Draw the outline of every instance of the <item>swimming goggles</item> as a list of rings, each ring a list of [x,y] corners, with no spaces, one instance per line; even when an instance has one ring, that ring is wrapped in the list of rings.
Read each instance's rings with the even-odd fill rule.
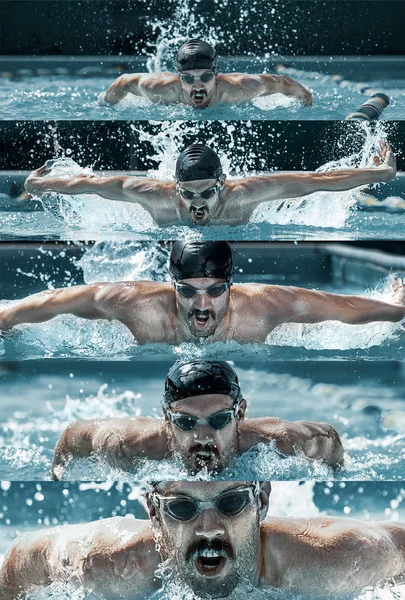
[[[236,416],[238,407],[237,406],[231,409],[226,409],[210,415],[205,418],[199,418],[183,413],[175,413],[168,409],[166,411],[171,422],[175,424],[178,428],[184,431],[191,431],[199,425],[207,424],[215,430],[220,430],[226,427]]]
[[[205,83],[211,80],[216,75],[216,71],[212,70],[211,71],[207,71],[200,75],[196,76],[186,72],[179,72],[179,76],[180,78],[183,82],[188,84],[192,84],[196,81],[201,81]]]
[[[214,284],[203,290],[200,290],[188,284],[173,282],[173,285],[176,291],[182,296],[189,299],[197,295],[209,294],[208,295],[213,298],[216,298],[222,295],[225,291],[229,289],[231,282],[229,281],[225,281],[222,283]]]
[[[219,514],[225,517],[233,517],[239,514],[249,506],[258,496],[258,484],[254,482],[251,486],[224,492],[211,501],[203,501],[189,497],[181,496],[164,496],[156,492],[152,492],[152,499],[156,507],[161,509],[175,520],[185,522],[190,521],[197,517],[202,511],[213,507]]]
[[[188,200],[192,200],[196,197],[200,197],[204,199],[209,199],[220,189],[221,185],[221,181],[217,181],[215,185],[206,189],[201,192],[197,192],[197,193],[187,190],[183,188],[178,184],[177,184],[176,188],[180,195],[184,198]]]

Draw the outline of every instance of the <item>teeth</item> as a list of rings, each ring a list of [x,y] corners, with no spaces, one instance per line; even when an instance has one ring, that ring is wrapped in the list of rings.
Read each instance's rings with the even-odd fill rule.
[[[217,558],[221,557],[221,553],[218,552],[213,550],[207,549],[206,549],[199,553],[199,556],[207,558]]]

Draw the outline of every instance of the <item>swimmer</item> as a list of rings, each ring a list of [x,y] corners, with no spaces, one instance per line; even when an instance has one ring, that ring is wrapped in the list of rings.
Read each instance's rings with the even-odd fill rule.
[[[192,474],[204,470],[216,475],[237,456],[260,444],[274,442],[276,452],[283,456],[301,454],[312,460],[318,460],[334,468],[341,466],[344,452],[338,433],[333,427],[327,424],[302,421],[290,422],[274,417],[245,419],[247,404],[242,394],[236,372],[224,361],[207,361],[198,359],[186,362],[177,361],[167,374],[162,405],[164,420],[148,417],[129,417],[78,421],[67,428],[61,437],[55,450],[51,471],[53,479],[60,479],[63,475],[65,465],[73,458],[84,458],[94,455],[100,456],[112,467],[131,471],[134,467],[134,462],[138,457],[160,460],[178,455]]]
[[[291,78],[286,76],[263,74],[243,74],[239,73],[219,74],[217,68],[217,57],[216,50],[208,43],[198,39],[191,39],[178,50],[176,58],[177,73],[164,72],[160,73],[139,73],[123,75],[117,78],[104,95],[104,101],[114,106],[129,94],[145,98],[154,103],[167,104],[184,104],[200,110],[216,104],[236,104],[248,101],[259,96],[266,96],[278,93],[298,99],[305,105],[310,106],[313,102],[313,96],[310,90]]]
[[[263,343],[274,328],[285,323],[317,323],[325,321],[338,321],[349,324],[364,324],[377,321],[398,322],[405,317],[405,287],[401,278],[393,279],[391,293],[392,303],[357,296],[341,295],[296,287],[258,283],[232,284],[232,249],[226,241],[175,241],[172,247],[170,258],[171,282],[135,281],[81,285],[40,292],[0,308],[0,332],[24,323],[37,323],[47,321],[61,314],[70,314],[87,319],[118,320],[130,330],[138,344],[157,343],[170,344],[235,341],[241,343]]]
[[[307,518],[267,517],[271,482],[155,482],[146,493],[150,522],[121,517],[115,517],[78,525],[65,525],[41,531],[25,533],[17,537],[6,554],[0,574],[0,595],[3,600],[14,600],[53,582],[70,583],[106,600],[117,598],[141,600],[151,596],[161,585],[154,574],[160,563],[164,565],[163,586],[168,578],[189,589],[200,598],[242,598],[253,589],[270,588],[322,597],[357,593],[367,586],[374,586],[405,575],[405,524],[393,521],[372,522],[346,518],[323,516]]]
[[[396,159],[391,147],[385,140],[380,145],[374,158],[375,167],[338,169],[325,172],[279,172],[238,178],[226,179],[219,157],[211,148],[202,144],[193,144],[183,149],[176,162],[175,181],[163,180],[149,177],[78,175],[51,175],[52,161],[31,173],[25,183],[25,190],[32,195],[54,192],[71,195],[96,194],[106,199],[137,204],[150,214],[156,225],[165,226],[176,224],[195,225],[223,225],[236,226],[248,223],[257,207],[264,202],[298,198],[320,191],[338,192],[350,190],[360,186],[380,182],[388,182],[396,177]]]

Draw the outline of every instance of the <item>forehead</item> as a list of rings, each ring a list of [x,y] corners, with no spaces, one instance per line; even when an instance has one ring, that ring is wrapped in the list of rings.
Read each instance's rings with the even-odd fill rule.
[[[172,402],[169,408],[174,412],[185,412],[190,415],[198,417],[213,413],[233,406],[233,400],[231,397],[224,394],[203,394],[205,395],[193,396]]]
[[[184,182],[179,182],[181,188],[191,191],[196,192],[200,192],[212,187],[217,183],[217,180],[214,178],[210,179],[196,180]]]
[[[218,278],[213,278],[204,277],[200,278],[191,278],[179,280],[178,283],[189,285],[198,289],[206,289],[215,284],[222,283],[226,280]]]
[[[200,499],[208,499],[213,498],[219,494],[234,489],[242,487],[249,487],[252,482],[230,481],[208,481],[203,482],[193,481],[176,481],[174,482],[162,482],[157,485],[158,492],[166,496],[175,495],[185,495]]]

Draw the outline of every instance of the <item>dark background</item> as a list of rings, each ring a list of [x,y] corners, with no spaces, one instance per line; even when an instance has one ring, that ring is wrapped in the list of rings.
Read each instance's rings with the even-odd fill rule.
[[[246,122],[236,121],[226,122],[213,121],[193,123],[195,134],[184,137],[184,146],[196,141],[207,142],[217,152],[224,152],[238,173],[260,170],[314,170],[327,162],[341,158],[361,149],[364,143],[364,132],[359,122],[319,121],[260,121]],[[150,142],[139,142],[138,129],[155,135],[161,130],[161,125],[153,122],[135,121],[132,128],[130,122],[116,121],[3,121],[0,130],[0,170],[30,170],[40,167],[47,159],[65,156],[72,158],[83,167],[91,166],[95,169],[126,170],[138,170],[157,169],[158,163],[150,158],[156,153]],[[405,121],[385,123],[389,140],[398,156],[398,170],[405,170]],[[229,125],[235,126],[232,139],[226,130]],[[184,127],[191,127],[191,122],[185,122]],[[55,150],[56,142],[63,150]]]
[[[217,40],[219,55],[263,55],[267,54],[324,55],[339,54],[348,55],[405,54],[405,2],[401,0],[250,0],[187,0],[191,14],[183,20],[176,11],[179,5],[188,5],[185,0],[3,0],[0,4],[0,17],[1,53],[7,55],[19,54],[90,55],[142,54],[149,52],[161,29],[151,27],[154,22],[171,23],[170,30],[180,24],[179,32],[186,37],[207,37],[211,34]]]

